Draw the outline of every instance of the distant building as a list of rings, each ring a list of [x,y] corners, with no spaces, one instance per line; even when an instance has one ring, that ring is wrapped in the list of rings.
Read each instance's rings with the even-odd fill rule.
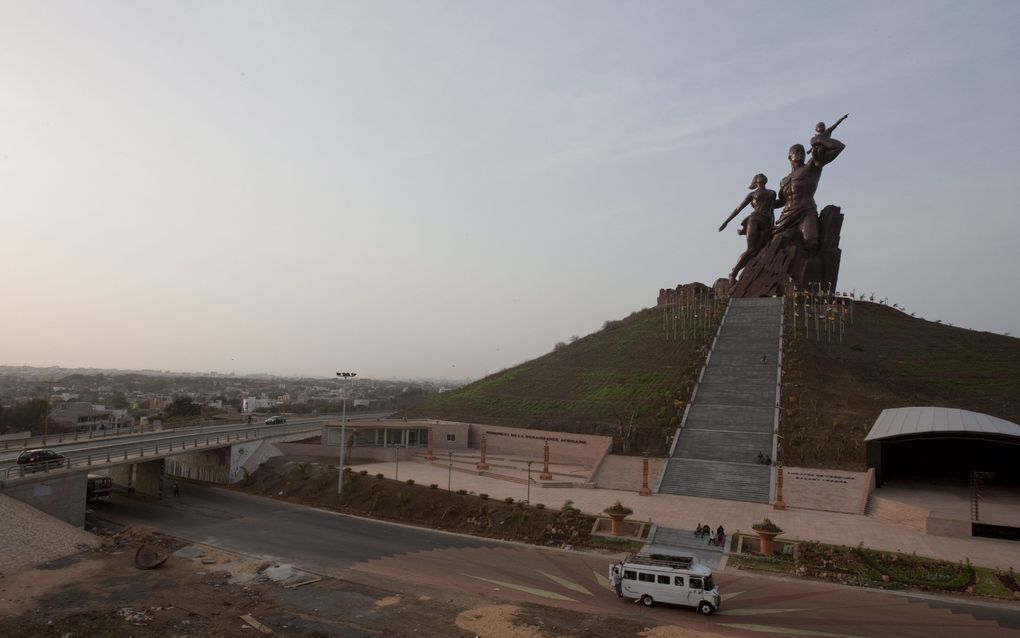
[[[242,400],[242,412],[249,413],[265,408],[271,408],[275,406],[277,402],[273,399],[265,398],[257,398],[247,397]]]
[[[172,400],[168,397],[162,396],[160,397],[154,397],[149,399],[149,409],[159,411],[166,409],[170,404]]]
[[[57,404],[50,412],[49,419],[55,429],[59,431],[76,432],[101,431],[114,431],[125,428],[129,428],[133,423],[133,419],[127,410],[107,410],[103,405],[95,405],[85,402],[63,402]]]

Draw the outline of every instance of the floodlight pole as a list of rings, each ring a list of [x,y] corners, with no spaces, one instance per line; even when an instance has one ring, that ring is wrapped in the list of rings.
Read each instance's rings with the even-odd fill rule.
[[[528,459],[527,464],[527,481],[526,503],[530,505],[530,495],[531,475],[531,471],[532,461]]]
[[[344,471],[346,438],[345,434],[346,416],[346,403],[347,397],[345,392],[342,398],[341,440],[340,449],[339,477],[338,480],[338,495],[342,494],[343,477]],[[337,376],[349,381],[356,377],[356,373],[352,372],[336,372]]]

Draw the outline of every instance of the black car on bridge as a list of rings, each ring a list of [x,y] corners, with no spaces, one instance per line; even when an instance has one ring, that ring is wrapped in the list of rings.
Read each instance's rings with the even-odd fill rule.
[[[24,471],[28,472],[35,471],[39,471],[63,466],[66,461],[66,457],[54,451],[47,449],[29,449],[20,453],[17,459],[17,464],[24,467]]]

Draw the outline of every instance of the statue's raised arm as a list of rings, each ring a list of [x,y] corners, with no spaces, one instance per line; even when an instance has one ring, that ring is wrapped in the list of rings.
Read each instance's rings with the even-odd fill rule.
[[[833,161],[842,151],[846,146],[838,140],[831,138],[831,134],[839,125],[839,124],[849,117],[849,113],[840,118],[831,126],[827,128],[820,121],[816,127],[816,135],[810,140],[811,153],[812,157],[811,162],[819,168]]]
[[[845,145],[838,140],[831,138],[823,138],[814,142],[812,149],[812,156],[810,161],[819,168],[826,165],[834,160],[844,150]]]

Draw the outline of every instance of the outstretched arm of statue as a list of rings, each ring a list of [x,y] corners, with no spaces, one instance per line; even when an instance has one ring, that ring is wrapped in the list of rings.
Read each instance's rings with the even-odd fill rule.
[[[848,118],[849,114],[845,114],[845,115],[838,119],[835,123],[828,127],[825,131],[826,136],[829,136],[838,126],[841,122]]]
[[[844,149],[845,145],[838,140],[826,137],[822,137],[813,139],[813,153],[810,161],[819,167],[824,166],[834,160]]]
[[[752,194],[748,194],[741,203],[729,216],[723,223],[719,228],[720,232],[724,230],[729,222],[735,218],[752,200]]]

